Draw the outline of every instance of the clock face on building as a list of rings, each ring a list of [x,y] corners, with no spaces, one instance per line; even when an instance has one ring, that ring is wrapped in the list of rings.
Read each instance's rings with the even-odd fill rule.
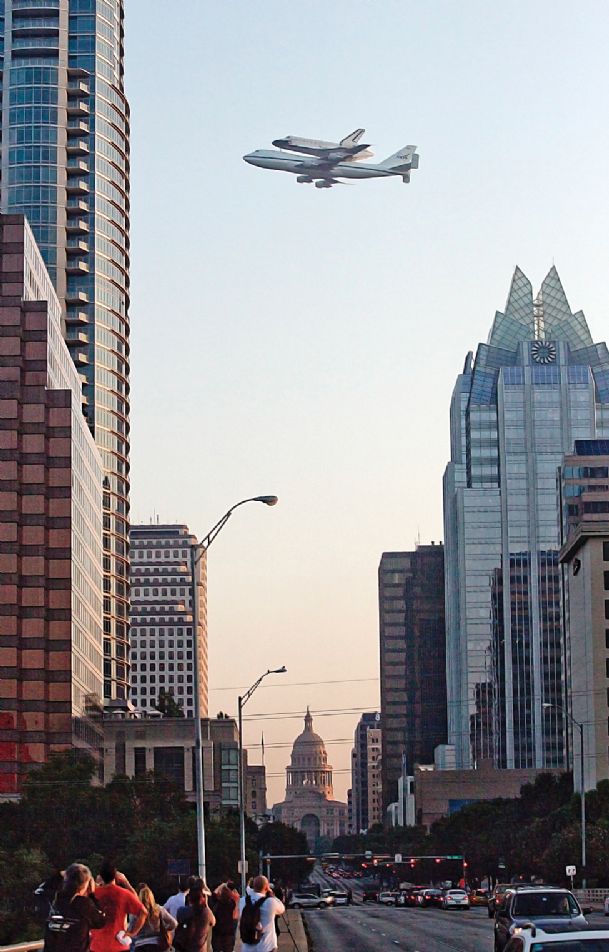
[[[556,346],[552,343],[540,340],[535,340],[531,346],[531,354],[532,358],[536,363],[543,364],[548,364],[556,362],[557,353]]]

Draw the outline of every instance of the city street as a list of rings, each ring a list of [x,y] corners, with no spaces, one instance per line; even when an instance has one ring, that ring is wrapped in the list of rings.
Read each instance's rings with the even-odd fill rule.
[[[341,906],[326,910],[310,910],[303,913],[313,944],[313,952],[379,952],[386,949],[401,949],[410,952],[493,952],[493,921],[488,918],[486,908],[476,908],[465,911],[445,911],[433,908],[426,909],[385,907],[368,903],[351,906]],[[601,928],[607,926],[607,920],[599,912],[587,917]]]

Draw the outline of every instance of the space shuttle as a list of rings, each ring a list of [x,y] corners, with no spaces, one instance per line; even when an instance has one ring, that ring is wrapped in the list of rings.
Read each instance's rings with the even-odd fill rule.
[[[337,143],[291,136],[280,139],[273,140],[272,144],[278,148],[293,152],[316,156],[334,161],[358,161],[362,159],[371,157],[373,153],[370,149],[368,144],[360,144],[360,140],[365,130],[361,128],[355,130]]]

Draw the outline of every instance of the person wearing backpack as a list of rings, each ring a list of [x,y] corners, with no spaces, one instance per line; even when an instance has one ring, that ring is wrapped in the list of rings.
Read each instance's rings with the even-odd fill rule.
[[[49,917],[45,926],[44,945],[44,952],[90,952],[90,931],[102,928],[105,923],[105,917],[95,897],[95,885],[89,867],[76,863],[69,866],[65,872],[62,886],[50,906]]]
[[[275,918],[285,912],[285,905],[274,896],[267,878],[263,876],[256,876],[239,903],[240,916],[239,927],[242,944],[242,952],[276,952],[278,939],[275,927]]]
[[[174,947],[181,952],[206,952],[210,929],[216,924],[215,916],[208,906],[206,891],[202,885],[194,888],[190,888],[185,907],[178,909],[177,918],[178,925],[174,935]]]
[[[171,948],[173,933],[177,926],[177,920],[164,907],[157,905],[153,892],[148,886],[144,885],[137,895],[147,912],[147,918],[143,926],[131,943],[131,952],[166,952]],[[129,920],[129,927],[135,926],[135,917],[131,916]]]

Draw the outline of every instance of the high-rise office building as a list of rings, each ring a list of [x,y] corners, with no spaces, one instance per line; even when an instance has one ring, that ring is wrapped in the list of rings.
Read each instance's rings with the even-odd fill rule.
[[[609,779],[609,439],[595,440],[576,440],[573,454],[566,455],[560,471],[559,486],[562,502],[563,545],[561,549],[565,603],[566,636],[570,714],[583,729],[584,788],[593,790],[600,781]],[[570,760],[576,789],[581,789],[581,731],[571,729]]]
[[[30,230],[22,215],[0,216],[0,664],[3,668],[0,707],[0,793],[16,793],[27,770],[47,760],[51,752],[78,747],[87,748],[101,760],[102,626],[102,462],[81,410],[81,383],[61,333],[61,308]]]
[[[382,822],[381,779],[380,775],[381,761],[381,716],[379,712],[362,714],[354,732],[354,745],[352,750],[351,827],[354,832],[359,833],[375,823]]]
[[[382,733],[382,794],[384,819],[388,806],[398,800],[398,781],[403,773],[403,755],[405,755],[407,772],[411,774],[416,763],[433,763],[435,746],[446,742],[446,677],[444,603],[444,550],[442,545],[419,545],[413,552],[383,552],[378,572],[379,596],[380,670]]]
[[[171,695],[188,717],[194,716],[195,669],[194,658],[191,551],[198,542],[185,525],[150,524],[132,526],[130,530],[131,564],[131,600],[130,617],[131,639],[131,699],[136,707],[154,709],[162,692]],[[198,585],[199,599],[198,661],[200,710],[202,718],[207,716],[208,688],[206,601],[206,560],[203,554],[200,566],[202,584]]]
[[[0,211],[26,214],[60,300],[64,335],[80,377],[85,414],[104,464],[103,606],[104,660],[104,697],[125,699],[128,687],[129,354],[129,110],[123,87],[123,0],[1,0],[0,9],[2,83]]]
[[[567,703],[565,688],[566,671],[559,570],[560,524],[556,476],[564,454],[572,452],[575,440],[609,435],[609,353],[604,343],[594,344],[582,312],[572,313],[557,273],[552,267],[534,300],[531,284],[519,268],[514,274],[505,311],[496,313],[487,344],[479,344],[475,358],[469,353],[455,387],[451,405],[451,458],[444,477],[449,743],[455,746],[458,767],[474,767],[480,760],[493,757],[497,766],[510,768],[561,767],[565,764],[564,718],[559,709]]]

